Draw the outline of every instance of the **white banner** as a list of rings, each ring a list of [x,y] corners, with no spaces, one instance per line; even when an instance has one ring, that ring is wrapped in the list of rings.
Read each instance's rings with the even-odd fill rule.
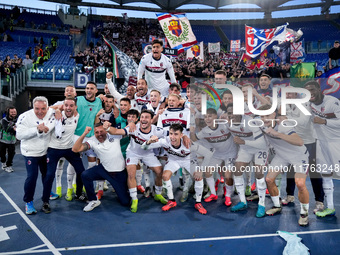
[[[220,51],[220,42],[216,42],[218,43],[208,43],[208,52],[211,53],[219,53]]]

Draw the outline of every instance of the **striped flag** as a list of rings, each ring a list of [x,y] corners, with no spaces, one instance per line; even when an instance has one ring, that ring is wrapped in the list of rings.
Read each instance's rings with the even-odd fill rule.
[[[185,13],[178,13],[174,14],[166,13],[162,13],[160,14],[156,14],[164,33],[165,34],[169,44],[172,49],[178,49],[178,54],[183,52],[188,49],[193,45],[198,44],[196,38],[193,32],[189,21],[187,18]]]
[[[115,50],[114,45],[104,37],[103,38],[104,41],[111,50],[112,52],[112,60],[113,70],[114,78],[120,78],[119,73],[117,57]]]

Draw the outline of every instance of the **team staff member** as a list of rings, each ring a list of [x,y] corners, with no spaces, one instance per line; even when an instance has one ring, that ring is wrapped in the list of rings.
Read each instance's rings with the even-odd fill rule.
[[[110,122],[105,122],[104,126],[101,122],[94,125],[94,137],[93,137],[83,144],[84,139],[92,129],[91,127],[86,127],[84,132],[78,139],[73,146],[72,151],[75,152],[82,152],[91,149],[97,154],[100,159],[100,164],[93,167],[83,172],[82,177],[89,201],[89,203],[83,210],[86,212],[90,211],[101,204],[100,200],[97,199],[94,189],[93,182],[95,180],[108,180],[115,190],[120,203],[125,206],[129,205],[131,200],[128,192],[127,179],[127,172],[125,169],[125,162],[120,147],[119,139],[112,138],[108,134],[117,135],[126,135],[127,133],[125,129],[117,129],[111,126]]]
[[[16,126],[17,126],[17,133],[16,135],[17,139],[21,140],[21,153],[24,157],[27,171],[27,176],[24,187],[24,200],[26,203],[26,214],[33,214],[37,212],[34,207],[33,202],[37,178],[38,178],[38,169],[40,169],[43,184],[45,180],[47,169],[46,156],[51,134],[49,132],[54,121],[54,111],[48,107],[48,100],[44,97],[40,96],[33,99],[33,109],[25,112],[19,116]]]
[[[15,124],[17,120],[17,110],[13,106],[8,108],[6,112],[6,116],[1,120],[0,125],[0,156],[2,164],[2,169],[7,172],[13,172],[12,166],[13,160],[15,153],[16,133],[16,129]],[[6,151],[8,154],[7,159],[7,163],[6,160]]]

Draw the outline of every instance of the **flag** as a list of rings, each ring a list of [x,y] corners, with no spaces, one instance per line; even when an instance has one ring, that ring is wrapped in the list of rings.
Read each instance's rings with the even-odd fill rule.
[[[305,57],[306,56],[305,51],[302,45],[302,41],[295,43],[291,43],[290,48],[290,63],[293,64],[304,61]]]
[[[245,53],[244,52],[242,56],[239,65],[246,68],[253,70],[254,70],[256,66],[258,69],[262,69],[264,67],[266,59],[268,56],[268,52],[266,48],[258,57],[254,58],[252,58]]]
[[[239,52],[241,44],[241,40],[231,40],[230,43],[230,51],[233,52]]]
[[[340,97],[340,67],[336,67],[324,73],[318,78],[320,78],[319,80],[322,92],[326,95],[331,95],[339,99]]]
[[[287,28],[286,31],[287,31],[286,34],[285,39],[286,40],[282,41],[279,41],[279,44],[284,42],[285,41],[294,42],[296,42],[302,37],[303,33],[300,28],[298,31],[295,31],[289,28]]]
[[[115,78],[123,78],[124,80],[124,84],[117,88],[120,93],[125,93],[128,85],[129,83],[130,77],[134,77],[137,76],[138,70],[138,66],[133,59],[126,54],[119,50],[115,45],[104,38],[104,41],[111,49],[113,53],[113,60],[114,58],[115,62],[113,65],[113,73],[115,74]]]
[[[271,44],[276,41],[280,41],[278,40],[284,41],[286,37],[286,31],[287,25],[283,25],[278,27],[270,29],[257,29],[249,26],[245,26],[245,35],[246,47],[246,51],[249,56],[253,58],[257,57],[262,52]]]
[[[193,46],[189,49],[187,51],[187,56],[186,54],[187,59],[193,59],[194,57],[198,59],[203,62],[204,60],[204,51],[203,40],[202,42]]]
[[[208,52],[211,53],[219,53],[220,51],[220,42],[216,42],[218,43],[208,43]]]
[[[290,69],[291,85],[295,87],[303,87],[306,82],[313,79],[315,76],[315,71],[316,63],[314,62],[310,63],[299,63],[292,66],[291,67]]]
[[[163,13],[159,14],[156,14],[165,35],[172,49],[178,49],[178,54],[198,43],[190,25],[185,13],[169,14],[171,13]]]
[[[114,49],[114,45],[104,37],[103,36],[104,41],[111,50],[112,52],[112,60],[113,70],[114,78],[120,78],[119,72],[118,70],[118,66],[117,57],[116,53]]]

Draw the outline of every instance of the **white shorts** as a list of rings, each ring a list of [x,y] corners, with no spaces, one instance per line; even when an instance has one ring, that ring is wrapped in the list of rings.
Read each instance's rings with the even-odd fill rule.
[[[289,165],[293,165],[295,173],[300,173],[307,174],[309,169],[308,164],[309,160],[308,158],[309,154],[307,151],[303,156],[299,155],[299,156],[286,159],[283,159],[280,155],[276,154],[270,164],[269,169],[273,169],[275,171],[280,171],[287,172],[289,169]]]
[[[255,165],[266,165],[268,160],[268,154],[269,154],[268,150],[260,150],[256,148],[248,146],[246,147],[240,147],[237,157],[235,161],[236,162],[242,162],[249,163],[252,161],[253,161]]]
[[[157,167],[162,166],[158,159],[157,158],[153,153],[153,152],[143,155],[139,155],[134,153],[130,151],[127,151],[126,154],[126,165],[137,165],[139,164],[139,160],[144,164],[149,167]]]
[[[333,171],[336,175],[340,176],[340,142],[337,138],[337,140],[329,141],[317,140],[316,145],[316,168],[315,170],[321,174],[331,174]]]
[[[86,151],[85,150],[84,155],[86,155],[88,157],[97,157],[97,156],[93,150],[94,149],[90,149]],[[75,144],[75,140],[76,142],[80,136],[76,135],[74,135],[73,140]],[[91,137],[85,137],[83,141],[83,143],[87,142]]]
[[[190,159],[186,159],[188,160],[171,160],[167,161],[166,165],[164,166],[164,170],[169,170],[173,173],[174,173],[181,168],[183,168],[187,170],[189,173],[190,169]]]

